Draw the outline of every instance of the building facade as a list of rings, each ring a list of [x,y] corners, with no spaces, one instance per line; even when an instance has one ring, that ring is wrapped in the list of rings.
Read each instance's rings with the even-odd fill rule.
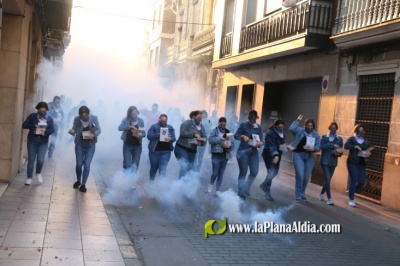
[[[36,85],[39,75],[45,78],[46,73],[37,73],[37,65],[45,58],[53,62],[59,62],[70,40],[69,31],[71,16],[72,0],[1,0],[0,5],[1,36],[0,59],[0,111],[2,115],[0,119],[1,134],[0,141],[0,182],[8,183],[12,181],[27,158],[26,151],[26,134],[23,134],[22,123],[26,116],[33,111],[35,106],[42,98],[44,88]]]
[[[398,81],[399,63],[399,16],[400,4],[396,1],[353,1],[313,0],[291,1],[256,0],[226,0],[218,2],[215,15],[215,42],[212,69],[222,71],[223,84],[218,96],[217,108],[219,115],[238,115],[240,120],[245,121],[249,110],[256,109],[261,114],[260,121],[264,131],[277,118],[283,119],[288,126],[301,114],[316,121],[318,132],[322,135],[328,133],[328,125],[334,120],[340,125],[338,133],[346,139],[352,135],[352,129],[356,123],[364,123],[375,150],[372,157],[367,164],[368,173],[367,184],[358,195],[378,202],[393,209],[400,210],[400,179],[396,177],[399,161],[398,133],[400,116],[396,113],[399,91]],[[340,157],[340,163],[332,180],[333,189],[344,194],[347,189],[348,179],[346,164],[347,155]],[[322,177],[317,164],[310,181],[322,184]],[[287,153],[284,160],[291,164],[291,154]],[[286,131],[287,142],[291,141],[291,134]]]
[[[217,0],[172,0],[165,6],[164,11],[174,15],[174,27],[173,42],[162,56],[166,57],[164,64],[164,68],[168,76],[168,84],[169,88],[176,96],[180,101],[188,103],[184,108],[199,109],[204,109],[210,112],[215,109],[217,100],[215,90],[218,90],[218,85],[219,78],[218,71],[212,72],[211,65],[214,49],[215,30],[214,19],[214,12]],[[190,110],[182,110],[186,114]]]

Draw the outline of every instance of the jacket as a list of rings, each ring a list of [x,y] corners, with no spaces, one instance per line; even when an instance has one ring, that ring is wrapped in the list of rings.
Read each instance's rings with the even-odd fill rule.
[[[150,140],[150,142],[148,145],[149,150],[154,152],[157,145],[159,141],[160,135],[160,127],[158,123],[152,125],[151,126],[148,131],[147,136],[148,140]],[[169,141],[168,144],[168,145],[171,151],[174,149],[173,144],[176,140],[174,129],[171,125],[167,125],[169,136],[171,139],[170,143]]]
[[[93,144],[97,143],[97,137],[100,135],[101,131],[101,130],[97,116],[91,115],[90,114],[91,120],[91,121],[89,125],[90,132],[95,136],[91,141]],[[74,143],[77,144],[81,139],[82,132],[83,130],[83,126],[80,120],[80,117],[78,116],[74,118],[73,124],[73,128],[71,128],[75,131],[75,135]]]
[[[28,138],[28,140],[33,138],[35,137],[35,133],[36,125],[38,125],[39,121],[38,116],[37,118],[37,113],[31,113],[26,119],[23,123],[22,126],[23,129],[29,129]],[[50,116],[48,116],[47,122],[47,126],[45,131],[45,135],[43,138],[48,140],[48,137],[52,134],[54,133],[54,122],[52,117]]]
[[[337,166],[338,159],[336,158],[338,157],[331,153],[335,150],[334,146],[335,144],[339,146],[341,149],[343,146],[343,140],[340,136],[336,135],[332,142],[329,141],[329,133],[327,134],[322,136],[321,139],[321,144],[320,146],[321,150],[320,165],[329,166]]]
[[[122,131],[121,137],[120,137],[124,142],[126,139],[126,137],[131,128],[130,129],[131,124],[129,120],[125,117],[121,122],[121,123],[118,128],[119,131]],[[138,117],[138,126],[141,127],[139,128],[144,127],[144,123],[143,119],[142,119]],[[146,134],[144,130],[141,135],[140,143],[142,143],[142,138],[146,137]]]
[[[347,159],[347,163],[357,164],[361,163],[359,161],[358,153],[359,151],[354,147],[359,146],[364,151],[370,147],[370,144],[368,140],[366,139],[363,140],[365,141],[361,144],[359,144],[354,136],[351,136],[346,142],[344,146],[344,148],[349,150],[349,154]]]
[[[299,127],[299,125],[300,121],[297,120],[293,122],[289,128],[289,130],[294,136],[294,138],[291,144],[292,147],[296,148],[300,142],[306,135],[305,129],[303,127]],[[315,138],[314,152],[319,152],[320,150],[320,144],[321,142],[319,134],[314,129],[313,132],[312,131],[311,136]]]
[[[235,139],[240,140],[241,140],[238,151],[239,150],[247,149],[251,149],[255,148],[248,143],[250,142],[246,142],[240,139],[243,134],[251,139],[252,139],[252,135],[255,134],[259,135],[260,141],[262,141],[263,137],[262,131],[260,126],[258,123],[256,128],[248,121],[246,122],[241,123],[237,131],[234,136]]]
[[[226,159],[230,159],[232,156],[231,157],[231,152],[234,148],[234,143],[235,142],[231,141],[231,147],[228,149],[223,148],[220,133],[218,127],[216,127],[211,131],[209,135],[208,140],[211,146],[211,153],[222,153],[226,152]],[[227,128],[225,133],[230,133],[230,132]]]
[[[272,128],[270,128],[267,132],[267,133],[265,137],[265,144],[262,155],[269,158],[274,158],[272,157],[277,156],[281,157],[282,153],[279,146],[285,143],[285,137],[281,138],[277,132]]]
[[[203,125],[201,123],[201,128],[199,131],[193,123],[192,120],[186,120],[181,124],[180,129],[180,135],[177,141],[177,144],[184,147],[194,151],[197,151],[197,146],[198,145],[189,143],[189,140],[195,137],[195,134],[199,134],[202,138],[207,138],[207,136]],[[206,144],[205,142],[204,145]]]

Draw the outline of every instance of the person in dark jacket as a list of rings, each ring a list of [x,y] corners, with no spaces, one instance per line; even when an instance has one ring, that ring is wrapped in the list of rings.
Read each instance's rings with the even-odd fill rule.
[[[302,200],[306,200],[305,193],[306,188],[308,184],[308,180],[310,176],[315,162],[314,153],[320,151],[320,138],[319,134],[315,130],[315,123],[313,119],[306,119],[303,127],[299,126],[300,122],[303,118],[303,115],[299,115],[296,121],[293,122],[289,128],[289,131],[295,136],[290,146],[294,148],[292,155],[292,159],[295,170],[295,176],[296,180],[295,185],[295,201],[299,202]]]
[[[259,169],[259,158],[258,149],[263,145],[262,138],[263,140],[262,131],[260,125],[256,123],[257,119],[259,118],[256,110],[250,110],[248,117],[248,121],[241,123],[237,131],[234,136],[236,140],[240,140],[240,145],[236,156],[238,163],[239,168],[238,185],[238,196],[242,199],[246,199],[246,196],[250,196],[250,189],[252,184],[258,173]],[[250,169],[249,175],[246,180],[248,169]]]
[[[180,135],[176,143],[174,151],[176,157],[179,163],[180,167],[179,178],[181,178],[189,173],[189,172],[194,170],[194,163],[196,156],[198,146],[202,146],[206,145],[206,140],[207,136],[204,127],[201,123],[202,117],[201,111],[197,110],[191,112],[190,115],[191,119],[183,122],[180,127]]]
[[[35,161],[36,159],[36,176],[39,183],[43,183],[43,178],[41,174],[47,149],[48,148],[49,136],[54,133],[54,123],[52,117],[47,115],[48,108],[48,104],[45,102],[39,102],[35,107],[37,111],[36,113],[31,113],[25,120],[22,125],[22,129],[29,129],[27,144],[28,154],[27,179],[24,185],[31,185],[32,181],[33,171]]]
[[[78,188],[82,192],[87,192],[86,184],[90,171],[90,165],[94,155],[97,141],[99,134],[100,136],[101,130],[100,125],[97,117],[90,114],[90,109],[86,106],[81,106],[78,111],[79,116],[75,117],[74,120],[72,129],[70,129],[68,133],[73,136],[74,136],[76,160],[76,175],[77,181],[74,183],[73,188]]]
[[[140,159],[142,151],[142,140],[146,135],[144,127],[144,120],[138,117],[139,112],[136,106],[130,106],[127,111],[127,115],[121,122],[118,128],[119,131],[122,131],[121,139],[123,140],[123,168],[131,171],[136,174],[139,166]]]
[[[150,166],[150,180],[154,181],[158,169],[160,178],[165,177],[166,173],[167,166],[171,156],[171,152],[174,150],[173,144],[176,140],[174,128],[168,124],[168,118],[166,114],[161,114],[159,117],[158,123],[151,125],[147,133],[147,137],[150,142],[148,146],[149,150]]]
[[[366,181],[366,160],[371,154],[368,150],[370,147],[370,143],[365,137],[365,131],[363,125],[359,124],[353,128],[354,135],[347,140],[344,146],[344,148],[349,150],[349,154],[347,160],[347,166],[350,178],[349,197],[349,205],[356,208],[356,204],[354,200],[354,194],[357,189],[361,189],[364,185]]]
[[[203,159],[207,148],[207,145],[202,145],[197,147],[197,151],[196,156],[194,163],[194,171],[199,172],[202,166]],[[203,110],[201,111],[202,115],[201,124],[204,128],[206,136],[208,136],[212,129],[211,122],[208,118],[208,115],[207,111]]]
[[[324,184],[321,191],[320,196],[320,200],[323,201],[325,192],[326,192],[328,200],[327,203],[329,205],[334,205],[334,201],[331,197],[330,185],[331,179],[333,176],[338,160],[337,158],[343,154],[336,150],[343,147],[343,141],[341,137],[337,135],[336,131],[338,130],[338,126],[336,122],[332,122],[329,127],[330,132],[328,134],[321,136],[321,143],[320,147],[322,152],[320,159],[320,164],[322,168],[324,175]]]
[[[273,178],[277,175],[279,171],[282,153],[287,150],[285,143],[285,139],[283,131],[284,129],[284,122],[278,118],[270,127],[265,137],[265,144],[262,155],[268,172],[266,177],[264,181],[260,184],[260,188],[265,192],[265,198],[269,201],[275,201],[271,195],[270,190],[272,183]]]
[[[64,119],[64,115],[63,110],[61,104],[61,99],[58,95],[53,98],[53,101],[48,103],[49,111],[49,115],[53,118],[54,124],[54,132],[51,136],[50,139],[50,143],[48,153],[48,158],[52,158],[53,156],[56,144],[60,130],[60,128],[62,125]]]
[[[225,117],[221,117],[218,121],[218,126],[211,131],[208,139],[211,146],[212,162],[212,170],[213,170],[208,188],[208,192],[212,191],[214,183],[216,181],[216,190],[217,196],[220,192],[221,184],[222,184],[223,176],[228,160],[231,156],[231,150],[233,149],[234,145],[232,141],[232,137],[230,136],[231,140],[229,142],[227,139],[231,133],[226,127],[227,121]]]

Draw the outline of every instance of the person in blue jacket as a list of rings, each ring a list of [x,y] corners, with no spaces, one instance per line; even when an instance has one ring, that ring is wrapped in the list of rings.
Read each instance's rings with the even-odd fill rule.
[[[236,156],[238,163],[239,168],[238,185],[238,196],[242,199],[246,199],[246,196],[250,196],[250,189],[252,184],[258,173],[259,169],[259,158],[258,149],[263,145],[262,138],[263,140],[262,131],[260,125],[256,123],[257,119],[259,118],[256,110],[250,110],[248,117],[248,121],[241,123],[237,131],[234,136],[235,139],[240,140],[240,144]],[[250,172],[246,180],[246,177],[249,168]]]
[[[76,160],[76,175],[77,181],[73,184],[73,188],[78,188],[82,192],[87,192],[86,184],[90,171],[90,165],[94,155],[97,141],[99,134],[100,136],[101,130],[100,125],[97,116],[90,114],[90,109],[86,106],[81,106],[78,111],[79,116],[75,117],[74,120],[72,129],[70,129],[68,133],[74,137]]]
[[[315,162],[314,153],[320,151],[320,138],[319,134],[315,130],[315,123],[313,119],[306,119],[303,127],[299,126],[300,122],[303,118],[303,115],[299,115],[297,119],[293,122],[289,128],[289,131],[295,136],[290,146],[295,149],[293,151],[292,158],[295,170],[295,201],[299,202],[302,200],[306,200],[305,192],[308,182],[310,176]]]
[[[122,131],[121,138],[123,141],[123,168],[134,173],[137,173],[139,166],[140,159],[142,151],[142,139],[147,136],[144,127],[145,127],[143,119],[138,117],[139,111],[136,106],[130,106],[127,111],[126,117],[122,119],[121,123],[118,128],[119,131]]]
[[[347,140],[344,146],[344,148],[349,150],[349,154],[347,160],[347,166],[350,178],[351,183],[349,189],[349,205],[356,208],[356,204],[354,198],[355,191],[362,188],[365,184],[366,180],[366,159],[372,154],[368,150],[370,147],[370,142],[365,137],[365,130],[363,124],[358,124],[353,128],[354,135]]]
[[[320,164],[322,168],[324,176],[324,184],[321,191],[320,196],[320,200],[324,202],[324,197],[325,191],[328,199],[327,202],[328,205],[334,205],[334,202],[331,196],[330,183],[334,173],[336,167],[338,162],[338,157],[342,156],[342,153],[335,151],[338,149],[343,147],[343,141],[341,137],[337,135],[338,126],[336,122],[332,122],[329,127],[330,132],[328,134],[321,136],[321,143],[320,148],[322,152],[320,159]]]
[[[174,150],[173,144],[176,140],[174,128],[168,124],[168,116],[165,114],[161,114],[159,117],[158,123],[151,125],[147,133],[147,137],[150,142],[148,146],[149,150],[150,166],[150,180],[153,181],[158,170],[160,178],[166,177],[166,172],[167,166],[171,156],[171,152]],[[166,134],[165,138],[163,138],[162,134]]]
[[[230,143],[227,139],[230,133],[226,126],[227,121],[225,117],[221,117],[218,121],[218,126],[211,131],[208,138],[209,142],[211,146],[212,162],[212,173],[209,184],[208,189],[209,194],[212,190],[214,184],[216,180],[216,194],[219,195],[224,173],[228,160],[232,157],[231,152],[234,147],[234,144],[231,138]]]
[[[41,174],[48,145],[49,141],[49,136],[54,133],[54,122],[52,117],[47,114],[48,108],[48,104],[45,102],[39,102],[35,107],[37,111],[36,113],[31,113],[25,120],[22,125],[22,129],[29,129],[27,144],[28,154],[27,179],[24,184],[30,186],[32,182],[33,170],[35,161],[36,159],[36,176],[39,183],[43,183],[43,178]]]
[[[260,188],[262,189],[265,194],[265,198],[269,201],[275,201],[271,195],[270,190],[272,183],[273,178],[277,175],[279,171],[282,153],[284,151],[286,151],[285,138],[283,131],[285,123],[282,120],[278,119],[270,126],[268,131],[265,137],[265,144],[262,155],[268,172],[266,177],[264,181],[260,184]]]

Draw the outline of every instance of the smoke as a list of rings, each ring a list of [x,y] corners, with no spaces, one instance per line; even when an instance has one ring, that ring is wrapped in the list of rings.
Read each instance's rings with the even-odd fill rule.
[[[228,217],[226,218],[230,221],[228,222],[239,223],[243,220],[242,219],[241,206],[243,205],[243,201],[239,198],[236,192],[235,193],[232,189],[228,189],[230,190],[221,193],[219,197],[220,198],[220,202],[219,209],[217,212],[216,217]]]
[[[128,206],[135,205],[137,202],[139,197],[138,193],[135,193],[136,188],[135,184],[137,179],[137,175],[129,173],[131,172],[122,168],[114,174],[111,178],[111,184],[109,184],[105,194],[104,193],[103,199],[105,203],[110,204],[117,206]]]

